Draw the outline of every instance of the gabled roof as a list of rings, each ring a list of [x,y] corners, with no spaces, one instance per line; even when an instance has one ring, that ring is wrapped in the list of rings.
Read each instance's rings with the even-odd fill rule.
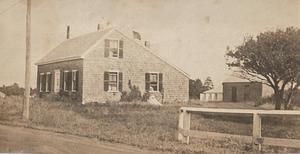
[[[190,78],[189,74],[188,74],[182,70],[178,67],[169,63],[169,62],[151,51],[150,49],[139,43],[135,40],[125,35],[125,34],[118,30],[113,28],[111,28],[104,30],[91,33],[83,35],[70,39],[66,40],[59,45],[48,53],[48,54],[36,63],[36,65],[40,65],[47,64],[64,61],[71,60],[80,59],[84,59],[85,55],[94,47],[107,36],[113,31],[117,31],[125,37],[134,42],[138,45],[140,46],[148,52],[149,52],[154,56],[155,56],[164,62],[177,70],[187,77]]]
[[[82,58],[82,56],[87,50],[104,36],[111,31],[113,30],[111,29],[106,29],[108,30],[99,31],[82,35],[81,36],[66,40],[60,44],[52,50],[45,56],[36,63],[38,65],[47,64],[62,61],[69,60],[78,59]]]

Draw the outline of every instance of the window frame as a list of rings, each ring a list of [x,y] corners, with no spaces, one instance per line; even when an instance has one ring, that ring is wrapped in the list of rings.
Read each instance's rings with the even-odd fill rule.
[[[42,88],[43,88],[43,76],[46,74],[44,73],[40,73],[39,76],[39,92],[44,92]]]
[[[66,92],[70,91],[67,89],[67,76],[69,72],[70,71],[67,70],[63,71],[63,90]]]
[[[149,92],[151,88],[152,87],[153,88],[153,92],[159,92],[159,81],[160,83],[159,74],[161,73],[157,72],[148,72],[149,74]],[[156,90],[151,86],[153,83],[151,83],[151,75],[156,75],[156,88],[157,86]]]
[[[108,71],[108,78],[109,76],[108,80],[109,78],[108,83],[108,92],[118,92],[119,90],[119,71]],[[116,77],[116,81],[112,81],[110,80],[111,74],[114,74]],[[112,90],[111,87],[112,83],[111,85],[112,82],[116,82],[112,84],[114,85],[115,83],[116,87],[116,90]]]
[[[111,43],[111,41],[117,41],[117,56],[115,57],[116,56],[112,56],[114,55],[112,49],[114,49],[116,48],[112,48],[111,45],[112,44],[108,44],[111,46],[108,47],[109,53],[109,57],[112,58],[119,59],[120,57],[119,58],[120,52],[120,40],[118,39],[112,38],[110,38],[108,39],[109,43]]]
[[[52,76],[51,75],[52,73],[51,72],[47,72],[46,74],[46,78],[45,87],[46,88],[45,91],[47,93],[51,92],[52,88],[52,86],[51,84],[50,86],[50,90],[49,87],[49,80],[50,80],[52,85]]]

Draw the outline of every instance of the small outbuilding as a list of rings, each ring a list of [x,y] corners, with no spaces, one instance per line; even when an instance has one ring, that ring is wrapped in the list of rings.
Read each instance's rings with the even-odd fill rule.
[[[220,87],[216,87],[218,88],[214,88],[210,90],[204,92],[200,94],[200,101],[206,101],[204,102],[213,101],[223,101],[223,95],[222,88]]]
[[[243,102],[256,101],[262,98],[263,94],[263,86],[262,82],[251,82],[247,80],[235,78],[236,77],[231,77],[229,78],[223,82],[223,101],[228,102]]]
[[[4,98],[6,95],[2,92],[0,92],[0,98]]]

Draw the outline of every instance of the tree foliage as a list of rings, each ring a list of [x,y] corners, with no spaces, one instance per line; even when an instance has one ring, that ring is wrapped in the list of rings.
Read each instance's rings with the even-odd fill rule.
[[[24,94],[24,88],[20,87],[19,86],[17,83],[13,83],[15,84],[8,86],[2,85],[4,86],[0,87],[0,91],[6,95],[9,96],[13,95],[16,96],[23,96]]]
[[[205,92],[207,90],[213,89],[214,85],[212,80],[211,77],[207,77],[204,83]]]
[[[290,27],[283,30],[269,31],[261,33],[255,37],[246,37],[241,45],[237,46],[233,51],[228,48],[227,57],[227,65],[230,67],[235,67],[239,68],[239,72],[242,77],[249,80],[259,80],[273,89],[275,98],[275,109],[281,109],[283,103],[285,109],[289,109],[291,106],[291,99],[293,95],[294,91],[298,89],[300,82],[300,30],[296,28]]]
[[[190,79],[189,84],[189,97],[192,99],[199,99],[200,97],[200,93],[201,93],[208,90],[212,89],[213,85],[213,83],[210,77],[208,77],[205,81],[204,85],[200,79],[198,79],[194,80]]]

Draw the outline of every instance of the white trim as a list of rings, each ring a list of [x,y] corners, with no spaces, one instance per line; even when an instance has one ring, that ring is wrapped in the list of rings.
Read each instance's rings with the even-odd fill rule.
[[[149,74],[149,81],[150,79],[149,83],[150,81],[149,85],[150,87],[148,88],[151,88],[151,74],[156,74],[157,76],[157,85],[156,83],[157,88],[155,91],[154,88],[152,92],[159,92],[160,85],[159,87],[160,83],[160,77],[159,76],[160,72],[148,72]],[[149,90],[150,92],[150,89]]]
[[[42,84],[43,86],[42,80],[42,76],[46,75],[44,74],[46,73],[40,73],[39,78],[39,84],[40,88],[39,86],[39,92],[43,92],[42,89]]]
[[[115,71],[109,70],[111,71],[107,71],[109,74],[110,77],[110,73],[115,73],[116,73],[117,77],[117,79],[116,83],[117,81],[116,86],[116,90],[114,90],[108,89],[107,93],[108,92],[114,93],[119,92],[119,79],[120,81],[119,77],[119,73],[121,72],[117,71]],[[108,87],[110,84],[110,79],[108,79]]]
[[[63,89],[66,93],[68,90],[66,88],[67,85],[66,80],[66,74],[64,74],[70,72],[68,71],[64,71],[63,74]]]
[[[49,85],[49,76],[47,75],[51,75],[51,72],[47,72],[46,75],[46,84],[45,82],[46,86],[45,84],[46,87],[45,92],[49,92],[51,91],[51,88],[50,91],[49,91],[49,87],[48,89]],[[51,80],[51,79],[50,78],[50,80]]]
[[[109,58],[117,59],[121,59],[119,57],[119,48],[120,50],[119,45],[120,40],[116,38],[106,38],[107,40],[112,41],[117,41],[117,47],[118,45],[117,50],[117,57],[114,57],[110,50],[110,46],[109,49]]]

